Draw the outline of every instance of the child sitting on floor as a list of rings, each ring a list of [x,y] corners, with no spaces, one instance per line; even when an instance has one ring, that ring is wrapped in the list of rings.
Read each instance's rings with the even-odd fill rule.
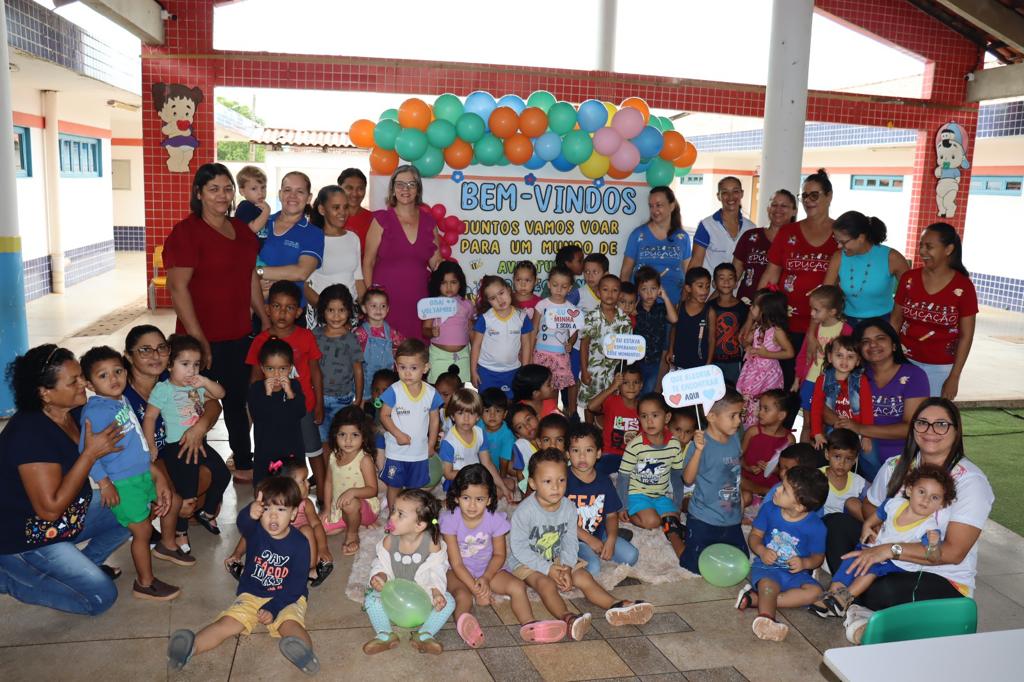
[[[323,492],[325,507],[322,517],[325,532],[330,536],[345,531],[343,555],[350,556],[357,553],[359,546],[359,526],[374,526],[379,514],[378,483],[373,459],[376,454],[372,422],[357,406],[350,406],[338,412],[331,423],[329,432],[328,471]]]

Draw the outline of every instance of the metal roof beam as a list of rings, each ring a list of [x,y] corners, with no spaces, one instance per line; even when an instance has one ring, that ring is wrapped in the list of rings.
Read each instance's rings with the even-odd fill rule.
[[[967,101],[972,102],[1020,96],[1024,96],[1024,61],[1022,63],[975,71],[971,74],[972,78],[967,86]]]
[[[1024,52],[1024,17],[1001,3],[993,0],[937,0],[937,3],[1002,41],[1017,51]]]
[[[146,45],[162,45],[165,40],[165,32],[163,10],[160,4],[154,0],[82,0],[82,3],[138,37]]]

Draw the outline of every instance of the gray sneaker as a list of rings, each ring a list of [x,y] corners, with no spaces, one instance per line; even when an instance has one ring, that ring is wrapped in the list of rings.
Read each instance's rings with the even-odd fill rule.
[[[190,567],[196,564],[196,558],[178,548],[174,550],[169,550],[161,544],[157,544],[152,550],[152,553],[155,558],[171,562],[181,566]]]
[[[158,601],[169,601],[178,597],[181,591],[179,587],[167,584],[154,577],[150,586],[144,587],[136,580],[133,585],[133,596],[137,598]]]

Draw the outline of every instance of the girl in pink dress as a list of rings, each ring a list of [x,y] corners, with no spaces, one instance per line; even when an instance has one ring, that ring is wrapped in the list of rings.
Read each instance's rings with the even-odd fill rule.
[[[434,231],[437,222],[431,215],[420,210],[422,203],[422,182],[418,170],[409,164],[397,167],[388,184],[387,209],[376,211],[367,235],[364,257],[364,277],[368,289],[372,286],[382,288],[387,292],[390,303],[389,324],[408,338],[423,339],[422,324],[417,315],[417,302],[427,296],[427,285],[430,273],[441,260]]]
[[[757,295],[750,311],[751,327],[748,338],[744,340],[746,358],[735,388],[742,393],[745,399],[744,426],[749,428],[758,422],[759,396],[767,390],[783,388],[783,375],[779,360],[789,359],[794,356],[794,350],[786,332],[788,310],[785,294],[773,289],[762,289]]]

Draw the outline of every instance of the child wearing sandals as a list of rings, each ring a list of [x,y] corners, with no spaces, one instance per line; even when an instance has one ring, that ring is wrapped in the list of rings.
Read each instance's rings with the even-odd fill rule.
[[[304,461],[299,459],[273,461],[269,467],[269,472],[272,477],[287,477],[294,481],[302,494],[302,501],[297,506],[296,514],[290,524],[305,536],[311,548],[310,563],[308,578],[312,587],[316,587],[323,583],[334,569],[333,558],[328,546],[326,534],[313,502],[309,498],[308,471]],[[242,558],[246,551],[246,538],[241,536],[234,551],[225,561],[226,568],[236,579],[240,578],[243,567]]]
[[[330,426],[329,439],[330,446],[328,468],[323,495],[327,505],[321,516],[326,535],[335,535],[345,531],[343,556],[354,556],[359,548],[359,526],[374,526],[379,514],[378,485],[374,463],[376,452],[373,422],[358,406],[348,406],[336,414]]]
[[[170,668],[180,671],[195,655],[214,649],[226,640],[241,634],[250,634],[257,624],[264,624],[272,637],[281,637],[279,649],[288,660],[307,674],[316,674],[320,666],[304,623],[307,606],[306,576],[310,563],[310,544],[302,533],[294,531],[291,524],[304,500],[302,493],[291,477],[271,477],[262,481],[257,488],[256,500],[241,510],[237,519],[238,530],[247,541],[246,559],[234,602],[217,620],[197,633],[184,629],[175,631],[170,637],[167,654]]]
[[[510,597],[512,610],[521,624],[520,633],[522,640],[548,644],[562,640],[566,633],[566,623],[561,620],[535,621],[524,582],[504,569],[508,549],[506,540],[510,527],[506,514],[497,511],[497,489],[492,475],[480,464],[472,464],[459,470],[447,492],[446,503],[447,510],[440,514],[440,530],[447,546],[450,566],[447,576],[448,589],[455,599],[456,630],[467,645],[476,649],[484,644],[484,635],[479,623],[470,612],[473,603],[483,606],[493,603],[493,593]]]
[[[590,628],[591,613],[574,614],[569,611],[560,593],[579,588],[590,602],[605,610],[606,621],[613,626],[645,624],[653,615],[653,606],[645,602],[617,600],[602,587],[585,568],[587,562],[579,561],[576,506],[565,497],[568,471],[564,452],[550,447],[537,453],[528,462],[529,485],[535,492],[518,505],[512,517],[510,540],[511,553],[507,565],[513,576],[522,580],[539,594],[545,607],[552,615],[566,623],[567,634],[574,640],[580,641]]]
[[[376,633],[375,637],[364,644],[363,650],[368,656],[396,648],[400,642],[383,607],[380,592],[388,580],[398,578],[414,581],[430,595],[434,607],[419,630],[411,633],[410,643],[419,653],[442,654],[444,646],[434,638],[456,607],[454,597],[446,591],[449,565],[446,544],[441,539],[438,517],[440,502],[425,490],[408,488],[400,491],[396,496],[388,524],[388,533],[376,546],[375,556],[370,569],[371,578],[364,602],[364,608]]]

